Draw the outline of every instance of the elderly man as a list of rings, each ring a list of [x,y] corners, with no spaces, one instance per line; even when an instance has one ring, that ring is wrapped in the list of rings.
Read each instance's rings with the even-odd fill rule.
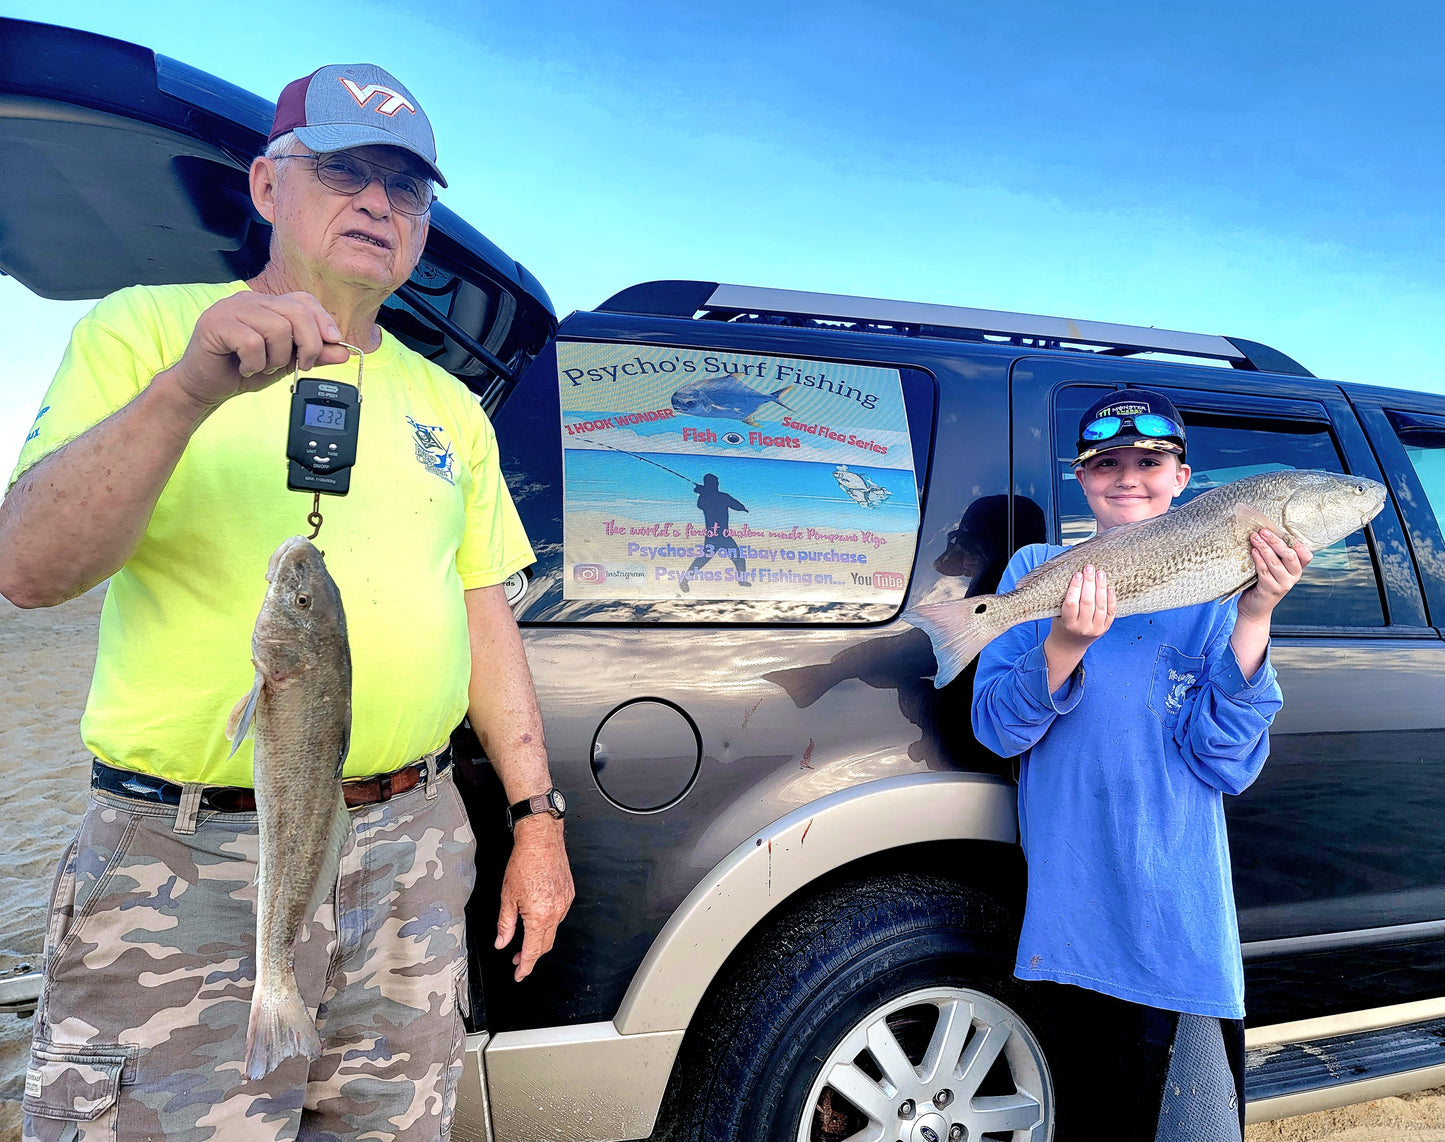
[[[450,1131],[468,997],[463,909],[474,879],[474,840],[448,767],[448,733],[467,713],[513,805],[514,846],[503,887],[496,946],[511,944],[520,915],[525,937],[513,960],[519,980],[550,947],[573,892],[530,674],[501,583],[533,558],[501,476],[491,425],[459,382],[392,339],[375,323],[382,302],[412,274],[427,239],[433,182],[442,184],[430,124],[412,94],[385,71],[363,64],[325,66],[282,92],[268,148],[249,170],[253,203],[274,228],[268,264],[249,282],[122,289],[79,322],[0,511],[0,591],[21,607],[57,605],[110,577],[83,737],[95,757],[92,801],[57,876],[45,951],[46,978],[26,1081],[26,1136],[47,1139],[372,1137],[434,1139]],[[260,1080],[247,1081],[241,1060],[254,974],[257,835],[248,740],[231,757],[226,714],[250,686],[249,641],[270,552],[302,526],[312,500],[286,488],[284,455],[291,370],[355,384],[359,365],[344,343],[364,350],[364,423],[349,495],[326,501],[323,547],[347,608],[354,666],[352,738],[344,773],[353,829],[335,886],[296,948],[296,976],[321,1036],[320,1058],[290,1057]]]

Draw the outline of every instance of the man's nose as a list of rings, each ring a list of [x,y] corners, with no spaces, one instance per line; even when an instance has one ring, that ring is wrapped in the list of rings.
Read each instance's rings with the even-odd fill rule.
[[[365,186],[354,196],[360,208],[377,217],[384,217],[390,213],[391,207],[382,177],[373,174]]]

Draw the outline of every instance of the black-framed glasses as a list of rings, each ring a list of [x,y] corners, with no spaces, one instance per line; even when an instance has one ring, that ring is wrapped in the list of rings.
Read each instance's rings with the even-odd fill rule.
[[[1083,430],[1082,437],[1085,441],[1095,442],[1114,438],[1128,422],[1141,436],[1157,438],[1173,436],[1183,438],[1185,429],[1171,418],[1159,414],[1147,413],[1133,416],[1109,416],[1101,417],[1092,422]]]
[[[280,156],[276,159],[308,159],[314,163],[316,176],[323,185],[340,193],[354,195],[361,193],[375,178],[381,181],[389,204],[399,212],[414,216],[425,215],[435,200],[435,190],[429,181],[382,165],[363,160],[345,152],[326,154],[290,154]]]

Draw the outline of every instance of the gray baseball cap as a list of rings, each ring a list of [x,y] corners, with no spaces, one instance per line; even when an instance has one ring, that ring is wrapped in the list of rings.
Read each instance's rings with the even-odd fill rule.
[[[408,89],[385,70],[371,63],[326,65],[286,86],[279,98],[268,142],[291,130],[305,146],[320,153],[370,145],[397,146],[420,158],[441,188],[448,184],[436,164],[436,148],[430,121]]]

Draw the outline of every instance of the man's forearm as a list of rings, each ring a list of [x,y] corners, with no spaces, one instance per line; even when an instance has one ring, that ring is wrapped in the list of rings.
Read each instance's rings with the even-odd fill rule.
[[[166,371],[121,409],[25,472],[0,504],[0,593],[20,607],[52,606],[79,595],[118,570],[138,546],[158,499],[193,433],[209,411],[179,388]]]
[[[544,791],[552,785],[541,718],[520,636],[500,586],[466,591],[472,670],[469,688],[469,718],[480,743],[504,785],[509,802],[515,802]]]

